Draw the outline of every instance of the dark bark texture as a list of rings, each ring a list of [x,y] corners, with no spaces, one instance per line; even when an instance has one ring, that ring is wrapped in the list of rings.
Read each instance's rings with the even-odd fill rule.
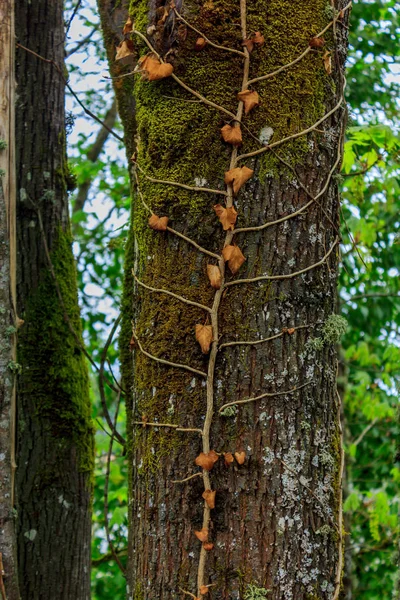
[[[17,141],[18,225],[18,266],[17,299],[19,316],[26,321],[19,335],[18,359],[22,366],[18,387],[18,455],[17,486],[19,566],[22,598],[26,600],[88,600],[90,596],[90,550],[93,449],[93,429],[91,421],[87,365],[80,347],[81,329],[77,295],[75,262],[72,254],[67,191],[69,177],[65,144],[64,85],[56,69],[25,50],[17,49],[16,72],[18,87],[16,137]],[[23,0],[16,3],[16,35],[19,43],[64,68],[64,29],[62,0]],[[46,244],[51,259],[46,255]],[[51,261],[55,277],[51,274]]]
[[[256,172],[233,201],[238,213],[237,227],[257,226],[287,216],[308,204],[302,213],[262,230],[236,234],[233,239],[247,259],[237,275],[227,274],[227,281],[264,275],[287,275],[285,279],[240,284],[225,288],[219,312],[219,342],[260,340],[283,333],[270,342],[221,348],[217,354],[210,445],[216,452],[246,452],[245,464],[226,466],[222,457],[210,473],[211,484],[217,495],[208,532],[214,548],[206,554],[206,580],[212,597],[227,600],[331,600],[338,597],[341,566],[342,527],[340,517],[340,413],[336,385],[337,359],[335,346],[342,326],[335,318],[338,248],[320,265],[294,277],[289,275],[320,262],[337,240],[339,200],[336,180],[345,110],[343,105],[311,132],[239,163]],[[132,318],[142,347],[152,355],[206,372],[209,364],[195,340],[194,325],[206,323],[206,312],[161,293],[154,293],[134,284],[131,268],[146,285],[163,289],[211,307],[215,293],[206,277],[206,265],[217,263],[170,232],[155,232],[147,227],[149,214],[136,193],[133,204],[132,229],[127,251],[121,347],[125,388],[133,392],[128,396],[130,481],[129,599],[140,600],[184,598],[183,589],[199,597],[197,575],[201,545],[193,531],[202,529],[204,504],[201,476],[180,484],[172,483],[196,472],[195,457],[203,450],[201,435],[135,425],[135,421],[170,423],[186,428],[203,428],[206,414],[206,385],[203,377],[161,364],[145,356],[137,345],[131,353]],[[138,163],[143,171],[153,178],[224,190],[224,174],[230,167],[232,148],[220,139],[220,128],[230,120],[229,116],[197,100],[170,78],[151,83],[135,76]],[[338,23],[324,34],[325,48],[314,49],[290,69],[252,86],[260,95],[261,105],[244,117],[244,124],[259,140],[275,142],[310,127],[337,105],[342,93],[347,30]],[[162,3],[133,0],[129,11],[136,26],[174,66],[175,74],[208,99],[236,114],[238,93],[242,86],[243,58],[208,45],[202,52],[193,51],[198,34],[180,25],[171,13],[165,20]],[[269,73],[296,58],[337,13],[323,0],[248,2],[247,33],[261,31],[266,43],[251,54],[250,79]],[[225,236],[212,208],[223,196],[152,183],[138,170],[141,192],[154,213],[170,217],[170,225],[212,252],[221,253]],[[176,2],[183,16],[216,43],[241,50],[239,1]],[[267,393],[278,395],[231,407],[221,415],[217,410],[224,404]],[[248,154],[261,146],[242,125],[244,142],[240,154]],[[136,57],[149,51],[140,39],[134,37]],[[325,51],[331,52],[333,73],[327,73],[323,58]],[[325,189],[318,201],[309,200]]]

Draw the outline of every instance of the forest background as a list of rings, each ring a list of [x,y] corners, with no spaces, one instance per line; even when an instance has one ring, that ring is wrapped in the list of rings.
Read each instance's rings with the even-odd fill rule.
[[[341,314],[348,322],[347,332],[342,341],[340,387],[344,395],[346,470],[344,507],[347,532],[345,582],[346,597],[367,600],[398,598],[397,568],[398,558],[397,547],[400,469],[396,461],[396,448],[399,432],[397,408],[400,385],[400,281],[399,277],[400,249],[399,225],[400,217],[399,55],[400,8],[396,1],[354,1],[350,26],[350,49],[347,67],[349,116],[341,181],[342,193],[342,233],[340,283]],[[129,227],[130,199],[129,168],[123,145],[93,120],[69,93],[67,100],[68,157],[76,188],[70,195],[75,256],[77,263],[85,344],[92,358],[98,363],[118,315],[122,290],[124,247]],[[96,460],[93,523],[93,543],[92,595],[94,600],[125,598],[125,580],[113,558],[106,538],[104,513],[108,514],[112,542],[120,559],[124,564],[127,532],[127,464],[122,452],[116,448],[108,461],[110,439],[105,429],[96,373],[91,371],[91,388],[96,434]],[[104,50],[97,7],[94,0],[67,0],[65,13],[67,65],[70,85],[84,106],[122,136]],[[109,366],[117,379],[119,374],[117,331],[108,349]],[[106,388],[110,413],[114,413],[116,405],[115,393]],[[125,427],[125,413],[122,405],[118,414],[118,429],[123,435]]]

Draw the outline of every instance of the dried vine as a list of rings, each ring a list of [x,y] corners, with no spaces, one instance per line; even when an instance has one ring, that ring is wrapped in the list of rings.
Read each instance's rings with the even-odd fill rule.
[[[219,313],[223,294],[231,286],[269,280],[280,280],[293,278],[328,263],[329,258],[339,242],[338,236],[321,259],[309,266],[289,274],[274,275],[266,274],[251,278],[225,281],[226,264],[235,275],[245,259],[238,247],[231,244],[236,234],[262,230],[295,217],[303,212],[325,194],[340,164],[342,148],[340,142],[337,156],[326,181],[318,194],[313,196],[300,181],[301,186],[310,199],[304,206],[289,215],[258,226],[235,228],[237,213],[234,206],[234,198],[240,189],[253,174],[251,168],[238,166],[240,162],[254,157],[314,131],[343,106],[345,81],[344,76],[340,90],[339,97],[334,107],[310,127],[283,138],[254,151],[239,155],[238,150],[243,116],[258,104],[258,94],[250,90],[248,86],[273,77],[295,65],[312,51],[312,44],[292,61],[270,73],[249,80],[250,64],[249,42],[246,19],[246,0],[240,0],[240,21],[243,51],[230,48],[216,44],[190,23],[178,12],[173,0],[169,6],[178,20],[201,36],[199,40],[220,50],[235,53],[243,59],[242,83],[235,114],[194,90],[173,73],[173,66],[158,53],[146,36],[137,30],[129,18],[123,33],[138,36],[146,45],[151,52],[140,59],[134,72],[121,75],[123,77],[138,73],[151,82],[169,76],[180,86],[204,104],[229,116],[233,125],[227,125],[221,130],[224,140],[232,145],[229,168],[225,175],[226,190],[218,190],[171,181],[157,179],[150,176],[137,164],[136,156],[132,159],[136,168],[134,172],[139,197],[150,216],[149,224],[152,229],[169,233],[181,238],[201,252],[217,261],[217,265],[208,265],[208,275],[215,292],[211,307],[190,300],[169,290],[151,286],[142,282],[133,271],[135,284],[153,293],[168,295],[183,303],[196,307],[207,313],[210,325],[196,326],[196,337],[204,353],[209,355],[207,372],[157,357],[145,350],[132,323],[132,340],[139,351],[152,360],[172,368],[184,369],[206,379],[206,415],[202,429],[182,427],[176,424],[149,422],[145,418],[132,424],[143,427],[170,428],[178,432],[200,434],[202,438],[202,451],[195,461],[202,470],[172,483],[183,484],[202,476],[204,488],[203,496],[204,500],[202,529],[194,533],[201,543],[197,572],[197,594],[180,588],[182,593],[198,600],[208,593],[210,585],[206,580],[206,569],[207,555],[214,545],[209,540],[211,513],[214,507],[215,493],[212,489],[210,471],[220,455],[211,448],[210,433],[215,410],[214,381],[217,356],[222,349],[239,345],[255,345],[264,343],[313,325],[303,325],[290,329],[284,329],[279,333],[264,339],[249,341],[236,341],[219,344]],[[167,217],[158,217],[146,203],[141,192],[139,174],[151,182],[166,186],[175,186],[192,191],[223,195],[225,199],[225,207],[217,204],[214,208],[225,232],[222,256],[200,246],[197,242],[169,226]],[[255,402],[264,398],[291,395],[311,384],[310,380],[303,384],[281,392],[269,392],[224,404],[218,410],[218,415],[229,407]],[[326,31],[333,27],[336,42],[336,25],[351,6],[349,2],[314,39],[319,40]],[[262,46],[264,39],[258,31],[251,42]],[[341,538],[341,503],[339,505],[339,523],[333,523]],[[240,465],[246,461],[244,452],[234,455]],[[340,575],[342,558],[340,558],[339,570],[335,580],[335,599],[337,591],[337,580]],[[277,158],[292,169],[280,156],[276,154]],[[283,466],[290,471],[291,467],[282,461]],[[310,493],[320,502],[311,489],[307,487]],[[344,469],[342,455],[340,470]],[[252,137],[258,141],[257,137],[249,132]]]

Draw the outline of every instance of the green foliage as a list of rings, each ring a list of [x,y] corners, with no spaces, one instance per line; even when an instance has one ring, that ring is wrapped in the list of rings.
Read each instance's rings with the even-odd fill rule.
[[[245,589],[244,596],[244,600],[264,600],[268,599],[268,595],[270,594],[270,590],[265,589],[253,584],[247,584]]]

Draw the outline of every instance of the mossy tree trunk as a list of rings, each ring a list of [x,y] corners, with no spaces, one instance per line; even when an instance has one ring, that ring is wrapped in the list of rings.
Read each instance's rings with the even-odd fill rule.
[[[121,353],[125,387],[128,391],[130,488],[129,598],[137,600],[184,598],[185,591],[200,598],[210,583],[209,596],[226,599],[331,600],[339,596],[342,558],[340,401],[336,389],[337,358],[335,346],[344,324],[335,316],[338,261],[338,174],[345,112],[343,67],[347,45],[347,9],[341,1],[334,8],[324,0],[252,2],[244,10],[244,1],[175,2],[179,13],[214,43],[242,51],[242,34],[260,31],[266,42],[249,54],[240,55],[208,45],[200,52],[193,50],[198,34],[180,22],[174,12],[147,0],[132,0],[129,11],[136,28],[174,68],[174,75],[224,111],[202,102],[171,77],[154,83],[135,77],[138,178],[141,192],[134,194],[131,233],[127,248]],[[149,210],[160,216],[168,215],[170,226],[218,257],[225,245],[237,244],[247,259],[235,276],[218,261],[170,231],[156,232],[148,227]],[[250,81],[292,62],[326,26],[324,47],[314,44],[295,65],[249,87],[260,95],[261,105],[242,117],[237,98],[248,62]],[[173,483],[197,472],[195,457],[212,449],[219,453],[245,452],[245,463],[224,464],[222,455],[212,470],[182,483]],[[221,139],[220,128],[233,120],[226,112],[241,115],[243,140],[239,155]],[[238,213],[236,227],[251,230],[223,233],[212,206],[232,202]],[[231,186],[224,186],[224,172],[244,165],[255,172],[234,198]],[[211,354],[203,355],[195,339],[195,324],[214,326]],[[211,288],[207,276],[208,264],[218,265],[225,281],[222,293]],[[210,308],[217,305],[218,315],[137,283],[132,276],[132,268],[139,281],[152,288],[163,289]],[[209,484],[216,493],[216,505],[210,514],[201,494]],[[159,363],[144,353],[194,368],[197,373]],[[149,51],[142,38],[132,33],[137,58]],[[211,550],[204,549],[193,532],[206,528]],[[140,426],[141,421],[202,430],[183,433],[171,427]],[[192,190],[150,181],[149,177],[192,185]],[[260,344],[228,345],[240,341],[271,339]],[[194,187],[208,187],[228,195],[198,191]],[[261,279],[232,285],[234,279]],[[231,404],[221,415],[219,408]]]
[[[16,138],[17,142],[18,226],[18,271],[17,292],[18,314],[25,322],[19,333],[18,359],[22,369],[18,384],[18,449],[17,488],[19,570],[23,600],[90,599],[90,557],[92,474],[94,456],[93,431],[91,420],[87,364],[81,349],[81,329],[78,302],[75,264],[72,252],[68,205],[68,170],[66,160],[64,103],[65,97],[64,83],[54,66],[18,47],[16,61],[16,74],[18,86]],[[18,42],[30,50],[64,68],[64,29],[62,0],[21,0],[16,6],[16,33]],[[51,274],[51,261],[55,277]]]

